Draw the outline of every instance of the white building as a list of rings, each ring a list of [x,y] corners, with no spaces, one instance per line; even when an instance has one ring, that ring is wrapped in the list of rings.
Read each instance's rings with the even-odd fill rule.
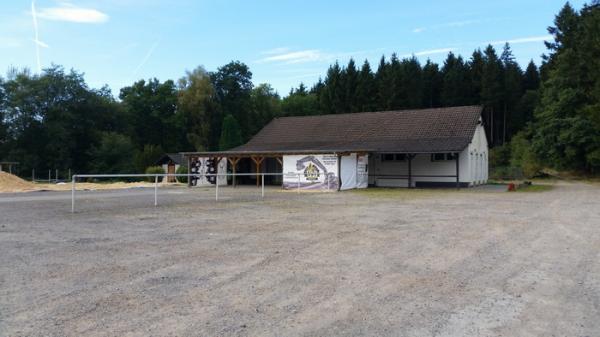
[[[482,106],[456,107],[393,111],[275,118],[247,143],[230,151],[185,153],[190,163],[207,157],[219,160],[227,158],[232,172],[259,173],[283,173],[283,179],[270,176],[266,183],[281,184],[285,188],[336,190],[373,186],[394,187],[467,187],[486,183],[488,178],[488,144],[481,117]],[[259,183],[258,176],[245,176],[243,183]]]

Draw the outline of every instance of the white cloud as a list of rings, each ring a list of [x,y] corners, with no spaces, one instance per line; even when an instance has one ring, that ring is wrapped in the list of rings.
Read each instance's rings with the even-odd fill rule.
[[[553,35],[544,35],[542,36],[534,36],[530,37],[518,38],[506,40],[501,40],[486,42],[483,44],[499,45],[507,43],[512,44],[528,43],[535,42],[539,42],[551,40],[553,39]]]
[[[448,53],[453,51],[457,49],[455,48],[438,48],[440,49],[435,49],[425,50],[409,54],[405,54],[400,56],[404,58],[406,57],[417,56],[422,56],[435,54]]]
[[[290,48],[286,47],[278,47],[280,48],[276,48],[268,50],[261,52],[261,54],[266,55],[272,55],[286,53],[290,51]]]
[[[103,23],[109,20],[109,16],[108,15],[95,9],[78,7],[68,3],[61,3],[60,6],[56,7],[41,8],[37,13],[37,17],[48,20],[61,21],[79,23]]]
[[[326,54],[316,49],[306,50],[289,52],[277,53],[272,53],[272,55],[261,59],[256,62],[261,63],[267,63],[276,62],[288,64],[294,64],[299,63],[319,61],[329,59],[331,55]]]
[[[447,28],[451,28],[462,27],[475,24],[480,24],[486,22],[496,21],[501,19],[476,19],[472,20],[468,20],[458,21],[438,24],[427,27],[417,27],[412,30],[413,33],[420,33],[427,30],[437,30]]]

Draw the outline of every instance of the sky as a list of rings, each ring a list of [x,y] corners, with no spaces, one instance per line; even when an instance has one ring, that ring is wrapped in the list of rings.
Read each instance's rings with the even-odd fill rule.
[[[157,78],[162,81],[181,78],[186,71],[202,66],[210,72],[233,60],[238,60],[247,64],[252,72],[254,84],[270,83],[283,97],[301,82],[309,86],[325,75],[328,66],[337,60],[344,65],[351,57],[360,65],[366,58],[375,70],[381,55],[388,57],[394,52],[401,57],[416,56],[423,64],[428,58],[441,64],[450,51],[468,58],[474,50],[492,44],[500,51],[505,41],[510,43],[517,60],[524,68],[531,58],[539,65],[541,56],[546,50],[543,41],[549,39],[547,28],[565,2],[550,0],[513,0],[397,1],[385,0],[357,1],[216,0],[212,1],[164,0],[39,0],[35,1],[3,0],[0,4],[0,74],[12,67],[29,68],[34,73],[55,63],[84,73],[90,87],[99,88],[107,84],[117,97],[120,89],[140,79]],[[580,9],[585,1],[570,1],[575,8]]]

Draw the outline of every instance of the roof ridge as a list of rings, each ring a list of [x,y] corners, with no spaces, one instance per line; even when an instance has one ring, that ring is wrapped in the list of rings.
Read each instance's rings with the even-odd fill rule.
[[[472,108],[476,108],[483,109],[483,105],[466,105],[462,106],[450,106],[446,107],[424,108],[405,109],[399,110],[388,110],[372,111],[354,112],[338,113],[334,113],[318,115],[310,115],[288,116],[283,116],[275,117],[274,120],[283,119],[303,118],[307,118],[316,117],[314,118],[329,116],[336,116],[368,114],[376,114],[389,113],[396,112],[394,113],[403,112],[414,112],[421,111],[440,110],[459,109]]]

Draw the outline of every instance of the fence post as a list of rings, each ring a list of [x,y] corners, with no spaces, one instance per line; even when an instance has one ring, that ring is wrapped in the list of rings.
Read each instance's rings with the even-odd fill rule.
[[[215,181],[216,188],[214,189],[216,189],[215,196],[215,201],[218,201],[218,197],[219,185],[218,180],[219,176],[217,173]]]
[[[49,168],[48,175],[48,183],[51,183],[51,171]]]
[[[298,179],[297,192],[300,193],[300,174],[298,174]]]
[[[71,190],[72,194],[71,213],[74,213],[75,211],[75,193],[76,187],[75,189],[76,181],[76,175],[72,176],[72,183]]]
[[[265,186],[264,187],[265,181],[265,175],[266,174],[262,173],[261,190],[261,194],[262,198],[264,198]]]
[[[156,208],[157,204],[157,197],[158,181],[158,175],[159,174],[155,175],[155,179],[154,194],[154,205]]]
[[[35,182],[35,169],[32,169],[32,182],[36,183]]]
[[[58,183],[58,169],[55,169],[55,182]]]

